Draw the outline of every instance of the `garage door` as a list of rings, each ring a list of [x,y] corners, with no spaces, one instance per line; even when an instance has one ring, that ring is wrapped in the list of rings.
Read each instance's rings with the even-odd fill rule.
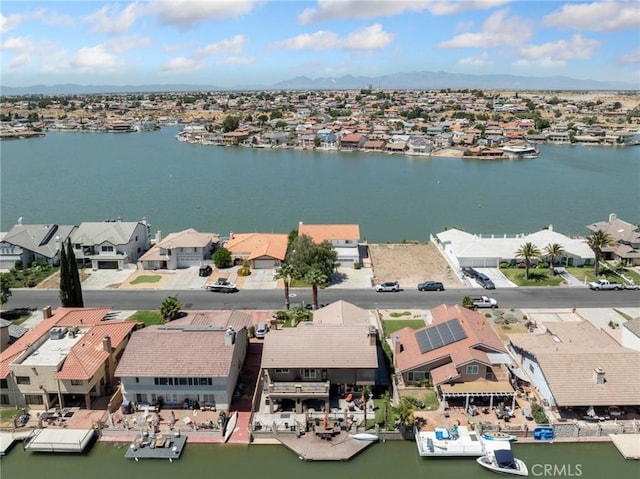
[[[113,269],[117,270],[118,268],[118,262],[116,261],[99,261],[98,264],[98,269]]]
[[[257,269],[269,269],[274,267],[274,260],[270,259],[256,259],[254,262],[254,268]]]

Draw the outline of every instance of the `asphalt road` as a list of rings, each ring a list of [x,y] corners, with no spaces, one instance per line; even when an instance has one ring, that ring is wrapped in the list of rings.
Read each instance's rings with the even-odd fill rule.
[[[484,294],[497,299],[500,308],[566,308],[635,307],[640,306],[640,291],[629,290],[617,291],[592,291],[587,288],[506,288],[489,291],[474,289],[452,289],[441,292],[421,292],[412,289],[398,292],[378,293],[372,290],[327,289],[319,291],[319,303],[328,304],[341,299],[366,309],[427,309],[442,304],[458,304],[465,295],[474,296]],[[116,310],[145,310],[158,309],[167,296],[176,295],[182,303],[184,310],[227,310],[232,309],[271,310],[284,308],[284,295],[282,290],[242,290],[236,293],[225,294],[196,290],[161,290],[157,291],[91,290],[83,293],[85,307],[110,307]],[[5,310],[24,307],[42,308],[47,305],[59,307],[58,290],[19,289],[13,291],[8,303],[3,306]],[[291,305],[312,303],[311,290],[291,289]]]

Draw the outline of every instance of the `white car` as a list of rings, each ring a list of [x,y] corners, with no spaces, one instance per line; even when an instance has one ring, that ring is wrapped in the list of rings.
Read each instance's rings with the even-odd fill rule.
[[[266,323],[262,322],[256,325],[254,334],[255,338],[259,339],[263,339],[267,333],[268,331],[268,326]]]
[[[396,292],[400,291],[400,286],[398,281],[394,281],[396,282],[386,282],[379,284],[374,289],[378,292]]]

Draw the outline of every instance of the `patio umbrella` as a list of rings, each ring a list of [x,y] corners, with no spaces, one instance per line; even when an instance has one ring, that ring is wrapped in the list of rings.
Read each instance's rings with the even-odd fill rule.
[[[594,407],[592,406],[590,406],[586,412],[586,415],[590,417],[596,417],[596,413]]]

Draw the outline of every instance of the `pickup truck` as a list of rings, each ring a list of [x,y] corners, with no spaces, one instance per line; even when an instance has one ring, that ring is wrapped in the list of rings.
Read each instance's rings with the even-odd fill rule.
[[[478,297],[470,297],[472,303],[467,306],[470,309],[476,310],[480,308],[497,308],[498,304],[496,300],[492,298],[485,296]]]
[[[605,279],[600,279],[588,284],[590,290],[621,290],[626,288],[622,283],[611,282]]]

